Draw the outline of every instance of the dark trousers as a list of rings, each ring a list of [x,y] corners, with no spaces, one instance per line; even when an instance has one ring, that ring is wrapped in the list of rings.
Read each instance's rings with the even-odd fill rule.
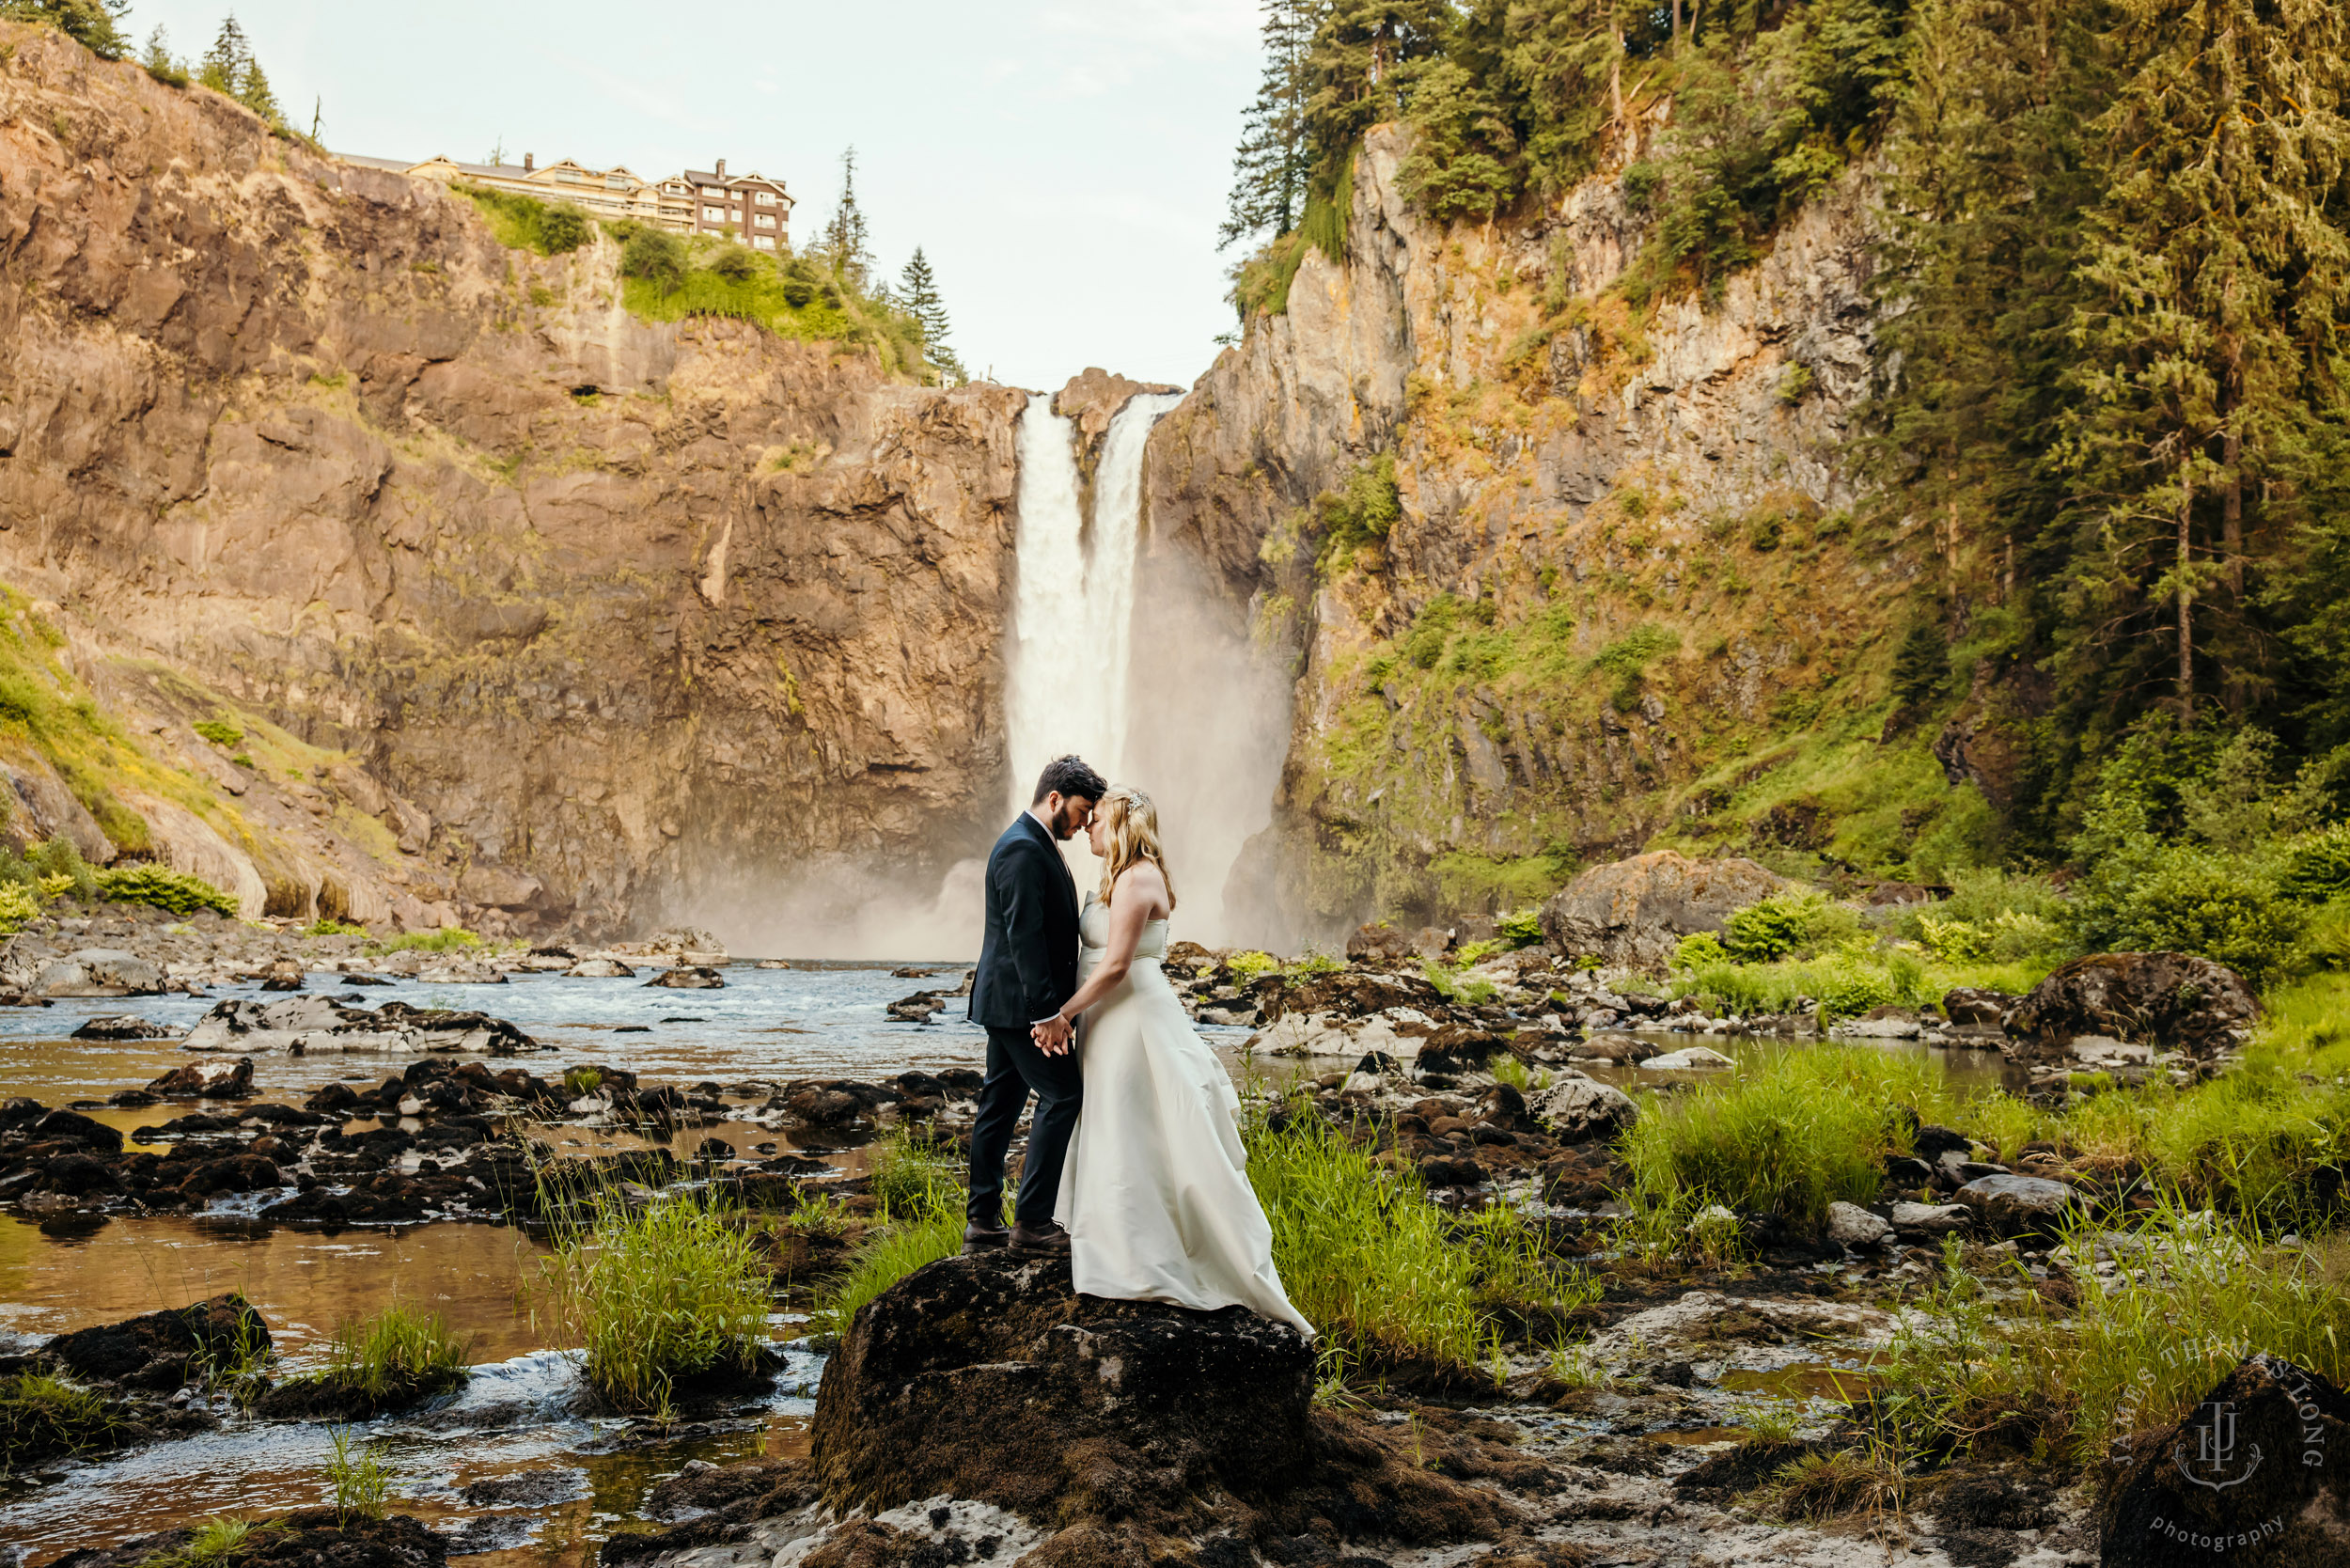
[[[1026,1027],[990,1027],[986,1071],[971,1134],[970,1200],[968,1213],[971,1222],[990,1229],[1001,1225],[1005,1161],[1013,1131],[1031,1092],[1037,1097],[1015,1207],[1016,1221],[1034,1230],[1052,1221],[1068,1145],[1080,1111],[1083,1077],[1075,1051],[1049,1057],[1036,1046]]]

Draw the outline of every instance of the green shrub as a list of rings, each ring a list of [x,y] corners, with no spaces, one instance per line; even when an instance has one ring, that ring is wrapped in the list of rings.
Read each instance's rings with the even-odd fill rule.
[[[2077,895],[2079,929],[2090,950],[2172,950],[2199,954],[2234,968],[2256,987],[2264,987],[2291,970],[2311,918],[2308,907],[2286,895],[2269,867],[2261,858],[2175,843],[2137,845],[2124,863],[2094,868]]]
[[[1241,984],[1245,985],[1264,975],[1277,970],[1280,966],[1279,962],[1267,953],[1257,950],[1246,950],[1227,955],[1224,963]]]
[[[1922,1058],[1859,1047],[1824,1044],[1804,1049],[1762,1049],[1743,1056],[1734,1078],[1669,1097],[1649,1097],[1622,1148],[1637,1206],[1686,1212],[1716,1202],[1740,1213],[1769,1212],[1810,1226],[1822,1223],[1831,1201],[1867,1202],[1876,1198],[1888,1155],[1907,1152],[1916,1121],[1938,1120],[1950,1104],[1937,1067]]]
[[[667,1194],[636,1212],[618,1194],[605,1192],[588,1200],[593,1223],[566,1230],[542,1265],[543,1282],[564,1333],[585,1348],[588,1381],[616,1406],[633,1412],[662,1412],[669,1406],[673,1381],[731,1363],[746,1369],[758,1362],[771,1295],[770,1272],[745,1228],[730,1214],[696,1197]]]
[[[2350,823],[2338,823],[2292,839],[2285,847],[2285,865],[2281,880],[2284,890],[2308,902],[2324,903],[2350,892]]]
[[[686,245],[676,234],[655,227],[640,227],[627,237],[622,248],[619,267],[624,276],[650,281],[666,293],[682,282],[689,266]]]
[[[193,727],[195,732],[207,741],[225,746],[235,746],[242,744],[245,733],[239,726],[222,720],[206,720],[196,723]]]
[[[370,943],[371,949],[380,954],[409,950],[441,952],[476,948],[481,945],[482,939],[476,933],[462,927],[449,927],[427,933],[409,933]]]
[[[530,250],[543,257],[574,251],[588,241],[593,231],[586,212],[572,203],[550,204],[531,196],[459,182],[450,189],[471,200],[481,212],[498,242],[510,248]]]
[[[340,935],[352,935],[364,936],[368,933],[365,925],[326,917],[321,917],[304,930],[305,936],[322,937]]]
[[[1545,939],[1540,921],[1540,908],[1537,904],[1501,915],[1496,921],[1497,933],[1510,949],[1515,950],[1541,944]]]
[[[1810,889],[1775,894],[1731,914],[1726,921],[1720,946],[1734,959],[1749,963],[1772,961],[1856,936],[1861,925],[1856,912]]]
[[[39,916],[40,907],[36,890],[23,884],[11,882],[0,885],[0,933],[14,933]]]
[[[175,872],[149,863],[106,869],[95,874],[98,896],[114,902],[143,904],[185,916],[206,908],[232,917],[239,914],[238,902],[212,885],[194,874]]]

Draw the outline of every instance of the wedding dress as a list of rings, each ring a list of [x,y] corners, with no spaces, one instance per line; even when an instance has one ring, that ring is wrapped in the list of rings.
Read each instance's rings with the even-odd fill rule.
[[[1127,978],[1085,1015],[1079,1039],[1085,1096],[1057,1199],[1057,1217],[1070,1233],[1075,1289],[1101,1297],[1161,1301],[1205,1310],[1235,1304],[1314,1333],[1282,1289],[1271,1255],[1271,1229],[1245,1172],[1245,1152],[1235,1121],[1240,1100],[1224,1067],[1194,1029],[1163,969],[1168,921],[1159,918],[1144,925]],[[1108,907],[1089,897],[1081,917],[1080,984],[1103,957],[1108,935]]]

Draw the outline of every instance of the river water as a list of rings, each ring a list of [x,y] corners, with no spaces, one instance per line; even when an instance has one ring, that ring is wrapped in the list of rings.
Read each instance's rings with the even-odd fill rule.
[[[523,1228],[474,1222],[318,1231],[255,1220],[251,1199],[227,1199],[197,1216],[116,1217],[91,1233],[48,1233],[24,1219],[0,1215],[0,1348],[239,1289],[264,1312],[285,1361],[300,1368],[339,1320],[369,1314],[396,1299],[441,1312],[473,1342],[476,1380],[448,1410],[364,1425],[395,1474],[396,1506],[453,1529],[473,1520],[467,1544],[496,1548],[471,1560],[526,1568],[592,1562],[597,1543],[617,1529],[643,1528],[641,1499],[653,1483],[697,1458],[722,1463],[803,1446],[820,1359],[801,1351],[775,1392],[715,1429],[644,1443],[624,1423],[575,1414],[578,1373],[531,1310],[543,1241]],[[932,1025],[890,1019],[885,1004],[918,990],[954,990],[964,968],[927,964],[928,976],[896,976],[887,963],[810,962],[775,970],[729,964],[723,990],[648,988],[641,980],[516,977],[503,986],[396,983],[345,992],[331,974],[313,975],[310,987],[375,1007],[384,1001],[479,1010],[511,1020],[553,1050],[517,1061],[541,1076],[585,1061],[629,1069],[650,1084],[741,1086],[740,1101],[766,1092],[753,1083],[808,1077],[884,1078],[906,1070],[982,1065],[985,1034],[960,1019],[957,998]],[[328,1437],[321,1426],[244,1422],[214,1435],[0,1482],[0,1547],[22,1547],[37,1564],[71,1546],[102,1544],[227,1512],[254,1517],[321,1498]],[[243,985],[201,999],[177,996],[62,1001],[46,1010],[0,1010],[0,1095],[30,1095],[51,1105],[102,1100],[189,1060],[170,1041],[103,1044],[63,1038],[92,1015],[130,1013],[185,1028],[225,996],[274,999]],[[371,1085],[405,1066],[407,1057],[324,1054],[255,1058],[257,1098],[294,1104],[333,1079]],[[680,1152],[714,1135],[746,1155],[794,1143],[790,1132],[736,1121],[677,1132]],[[525,1505],[483,1505],[462,1489],[554,1469],[556,1493]],[[1997,1054],[1932,1052],[1958,1085],[1997,1083]],[[186,1110],[168,1104],[135,1110],[92,1105],[87,1112],[132,1134]],[[562,1125],[547,1133],[568,1153],[630,1136]],[[1261,1062],[1274,1081],[1352,1062]],[[1247,1030],[1206,1029],[1223,1056],[1235,1060]],[[771,1332],[787,1342],[803,1332],[796,1318],[778,1312]],[[1733,1056],[1747,1046],[1734,1036],[1703,1041]],[[861,1156],[810,1147],[854,1170]],[[1629,1083],[1636,1069],[1599,1069],[1594,1074]]]

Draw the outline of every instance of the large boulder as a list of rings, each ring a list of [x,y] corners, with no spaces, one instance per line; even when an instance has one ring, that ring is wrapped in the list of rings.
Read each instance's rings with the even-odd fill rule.
[[[191,1062],[155,1078],[146,1087],[149,1093],[160,1096],[227,1099],[249,1097],[253,1092],[254,1058],[246,1056],[231,1059],[217,1058]]]
[[[2218,1562],[2270,1568],[2315,1568],[2350,1562],[2350,1396],[2317,1372],[2263,1353],[2245,1358],[2184,1420],[2146,1431],[2116,1433],[2109,1457],[2115,1471],[2100,1518],[2101,1568],[2160,1568]]]
[[[31,987],[40,995],[52,997],[103,997],[161,994],[165,988],[164,975],[156,965],[126,949],[86,949],[41,964]]]
[[[272,1528],[253,1529],[225,1560],[242,1568],[444,1568],[454,1538],[441,1535],[417,1519],[400,1513],[375,1520],[356,1513],[346,1519],[327,1506],[294,1511],[272,1521]],[[50,1568],[138,1568],[144,1564],[184,1561],[195,1534],[193,1528],[180,1527],[102,1548],[82,1548],[52,1559]]]
[[[1540,921],[1545,936],[1561,954],[1596,956],[1605,963],[1653,967],[1670,961],[1683,936],[1720,931],[1729,914],[1789,886],[1784,880],[1747,858],[1691,859],[1669,850],[1640,855],[1585,871],[1543,905]]]
[[[2062,1052],[2077,1036],[2104,1036],[2209,1056],[2234,1043],[2257,1021],[2261,1009],[2251,989],[2235,971],[2203,957],[2175,952],[2094,954],[2069,962],[2049,974],[2005,1020],[2007,1034],[2031,1052]]]
[[[1960,1186],[1954,1196],[1957,1201],[2000,1235],[2056,1234],[2066,1220],[2084,1207],[2078,1191],[2067,1183],[2043,1178],[2004,1173],[1981,1176]]]
[[[257,1361],[271,1348],[271,1335],[259,1312],[237,1294],[227,1294],[175,1310],[159,1311],[54,1337],[42,1350],[78,1378],[108,1380],[126,1388],[165,1391],[180,1388],[199,1373],[206,1363],[223,1367]]]
[[[394,1000],[372,1011],[326,996],[307,995],[267,1003],[238,999],[220,1000],[191,1030],[182,1046],[188,1051],[294,1052],[463,1053],[469,1056],[509,1056],[545,1048],[510,1022],[476,1011],[417,1008]]]
[[[1075,1295],[1067,1262],[1021,1261],[1001,1254],[941,1260],[916,1271],[861,1309],[823,1374],[812,1433],[812,1461],[832,1501],[879,1510],[942,1494],[982,1500],[1034,1517],[1053,1516],[1058,1498],[1113,1489],[1163,1508],[1207,1491],[1261,1492],[1296,1479],[1311,1455],[1315,1350],[1298,1330],[1234,1307],[1213,1312]]]

